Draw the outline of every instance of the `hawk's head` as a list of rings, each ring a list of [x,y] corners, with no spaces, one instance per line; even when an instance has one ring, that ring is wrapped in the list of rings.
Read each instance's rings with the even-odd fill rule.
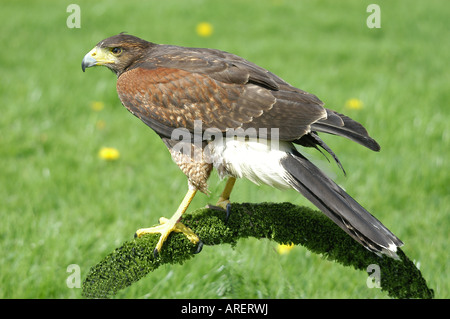
[[[134,36],[121,33],[121,34],[116,35],[99,42],[92,50],[85,55],[82,62],[82,69],[84,72],[86,68],[98,65],[103,65],[109,68],[118,76],[127,68],[142,57],[146,53],[148,48],[152,47],[154,44],[146,41]]]

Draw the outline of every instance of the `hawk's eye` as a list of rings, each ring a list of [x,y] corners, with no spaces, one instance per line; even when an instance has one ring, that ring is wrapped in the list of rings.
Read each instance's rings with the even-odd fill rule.
[[[115,55],[119,55],[122,51],[122,49],[118,47],[115,47],[111,49],[111,52]]]

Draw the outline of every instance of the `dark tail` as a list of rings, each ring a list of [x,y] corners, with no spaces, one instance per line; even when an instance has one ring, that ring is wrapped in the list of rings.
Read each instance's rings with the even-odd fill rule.
[[[326,108],[327,114],[327,118],[316,122],[311,125],[311,130],[314,131],[337,135],[345,137],[362,145],[374,151],[379,151],[380,147],[378,143],[373,139],[369,135],[366,129],[359,123],[353,120],[347,116]]]
[[[404,244],[378,220],[359,204],[334,182],[323,173],[314,165],[299,153],[291,153],[281,160],[282,165],[287,172],[288,180],[292,187],[302,194],[347,233],[366,248],[378,254],[382,253],[393,258],[397,258],[396,249]]]

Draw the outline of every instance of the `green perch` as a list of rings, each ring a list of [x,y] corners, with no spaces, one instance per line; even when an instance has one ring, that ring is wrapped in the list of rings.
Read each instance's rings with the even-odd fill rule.
[[[370,264],[378,265],[381,271],[380,286],[391,298],[433,298],[434,292],[427,285],[419,270],[400,248],[397,252],[400,261],[385,256],[380,257],[366,249],[350,237],[322,213],[309,208],[286,203],[263,203],[259,204],[241,203],[233,203],[229,220],[225,222],[225,213],[220,210],[205,208],[183,215],[182,222],[200,237],[204,245],[230,244],[235,245],[240,238],[267,238],[281,244],[291,243],[304,246],[312,252],[319,254],[330,260],[365,271]],[[180,264],[196,255],[197,245],[193,245],[183,234],[173,233],[169,237],[159,255],[155,258],[153,251],[160,235],[150,234],[124,243],[121,247],[117,248],[91,269],[83,283],[83,295],[88,298],[111,298],[120,290],[133,284],[163,264]]]

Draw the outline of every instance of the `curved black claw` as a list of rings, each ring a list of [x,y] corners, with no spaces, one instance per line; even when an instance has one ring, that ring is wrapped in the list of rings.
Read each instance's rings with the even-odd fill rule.
[[[205,206],[210,209],[223,211],[226,212],[225,221],[225,223],[229,223],[228,222],[230,216],[231,210],[231,204],[227,202],[226,209],[223,208],[219,206],[211,205],[209,204]]]
[[[201,240],[199,240],[197,248],[195,252],[193,253],[196,254],[197,254],[201,252],[204,244],[203,243]]]
[[[226,206],[226,213],[225,224],[227,224],[230,216],[231,210],[231,205],[229,202]]]
[[[194,254],[197,254],[201,252],[204,244],[203,243],[201,240],[199,240],[196,251],[195,250]],[[155,259],[158,257],[159,253],[157,248],[156,247],[153,251],[153,255]]]

